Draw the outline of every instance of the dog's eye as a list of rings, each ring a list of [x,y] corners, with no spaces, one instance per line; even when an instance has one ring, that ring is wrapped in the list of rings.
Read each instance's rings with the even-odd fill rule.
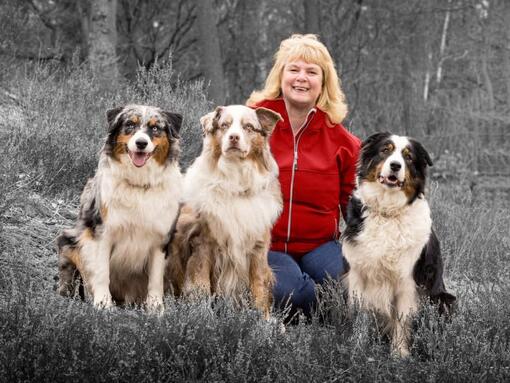
[[[386,154],[390,152],[390,149],[387,147],[385,147],[380,151],[384,154]]]
[[[134,125],[132,124],[127,124],[124,129],[125,133],[129,134],[133,132],[134,128]]]
[[[152,132],[156,134],[157,132],[158,134],[160,130],[158,126],[153,126],[151,130],[152,130]]]
[[[229,125],[229,124],[225,122],[223,123],[222,123],[220,127],[222,128],[220,129],[228,129]]]
[[[412,155],[410,150],[406,149],[404,149],[402,153],[403,156],[405,160],[410,161],[412,161]]]
[[[246,130],[252,131],[254,130],[254,126],[251,124],[249,123],[245,125],[242,127]]]

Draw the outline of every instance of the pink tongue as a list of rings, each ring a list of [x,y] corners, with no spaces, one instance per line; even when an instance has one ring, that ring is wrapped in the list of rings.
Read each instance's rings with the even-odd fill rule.
[[[131,157],[132,159],[133,164],[138,167],[140,167],[144,165],[146,161],[147,157],[147,154],[142,152],[134,152]]]

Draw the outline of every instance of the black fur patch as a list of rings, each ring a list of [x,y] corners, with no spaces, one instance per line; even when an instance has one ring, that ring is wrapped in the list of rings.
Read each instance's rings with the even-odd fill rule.
[[[433,229],[429,239],[422,251],[419,259],[415,265],[413,272],[414,279],[417,285],[426,291],[432,302],[439,304],[439,309],[441,313],[445,312],[449,312],[451,307],[456,300],[455,296],[447,292],[444,284],[443,275],[443,264],[441,254],[439,241]]]
[[[96,227],[103,223],[102,218],[99,211],[99,207],[95,205],[97,205],[96,198],[93,198],[89,206],[84,206],[83,210],[80,213],[80,220],[84,223],[85,227],[90,228],[93,233],[95,233]]]
[[[116,143],[116,140],[120,132],[124,119],[122,115],[117,119],[116,119],[118,115],[123,111],[123,107],[118,107],[107,111],[108,132],[105,144],[104,151],[108,156],[111,156]]]
[[[382,161],[392,153],[390,153],[384,157],[381,153],[382,148],[389,142],[391,142],[390,138],[392,134],[388,132],[383,132],[379,133],[376,133],[367,138],[362,144],[361,149],[358,165],[358,179],[362,180],[366,178],[370,172],[372,168]]]
[[[76,237],[67,233],[65,231],[56,239],[56,244],[59,249],[63,249],[66,247],[74,248],[78,245],[78,241]]]
[[[427,173],[427,166],[432,166],[432,161],[428,153],[421,143],[413,139],[409,139],[410,143],[410,149],[412,153],[412,161],[405,164],[409,169],[413,179],[415,190],[413,197],[409,201],[410,205],[415,199],[424,194],[425,190],[425,186]]]
[[[166,111],[161,111],[162,114],[165,118],[167,123],[166,126],[167,127],[169,136],[175,139],[179,139],[179,132],[182,125],[182,122],[183,118],[181,114],[174,113]]]
[[[347,209],[346,228],[343,233],[343,239],[350,242],[355,242],[357,237],[363,229],[364,221],[364,217],[362,216],[364,209],[362,202],[357,198],[353,196],[350,200]]]

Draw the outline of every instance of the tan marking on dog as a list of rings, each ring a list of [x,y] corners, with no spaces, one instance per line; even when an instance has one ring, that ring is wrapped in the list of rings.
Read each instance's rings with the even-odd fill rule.
[[[100,214],[103,221],[106,221],[108,214],[108,208],[105,204],[101,204],[100,210]]]
[[[218,161],[222,154],[221,145],[221,140],[222,134],[220,130],[216,130],[213,134],[211,142],[212,150],[212,156],[215,163]]]
[[[133,115],[129,117],[130,120],[133,124],[138,125],[140,122],[140,117],[137,115]]]
[[[272,302],[272,289],[275,279],[267,259],[267,254],[270,244],[270,234],[268,230],[265,236],[264,240],[257,244],[251,257],[250,270],[249,269],[250,290],[255,307],[263,313],[265,320],[269,319]]]
[[[71,249],[66,255],[67,257],[75,266],[80,272],[81,273],[83,273],[83,265],[79,250],[77,249]]]
[[[412,176],[409,170],[409,168],[406,164],[406,169],[405,173],[404,184],[402,190],[408,199],[412,198],[415,195],[416,191],[416,180]]]
[[[166,134],[162,134],[162,135],[157,137],[153,137],[152,141],[153,143],[156,147],[154,152],[153,157],[160,165],[164,165],[168,157],[169,152],[170,148],[170,144]]]
[[[157,126],[158,126],[159,121],[157,117],[151,117],[148,122],[148,126],[151,128]]]
[[[366,181],[371,182],[377,182],[380,174],[381,174],[384,163],[382,161],[375,166],[371,168],[373,169],[368,173],[366,177]]]
[[[247,159],[253,161],[256,166],[257,170],[261,173],[266,173],[269,169],[267,162],[266,164],[266,160],[264,157],[264,148],[266,144],[265,138],[259,134],[255,133],[257,135],[251,139],[251,148],[250,152],[247,157]]]
[[[123,134],[119,134],[117,137],[116,142],[113,149],[112,156],[115,160],[120,161],[120,156],[127,153],[127,145],[131,136],[132,135]]]

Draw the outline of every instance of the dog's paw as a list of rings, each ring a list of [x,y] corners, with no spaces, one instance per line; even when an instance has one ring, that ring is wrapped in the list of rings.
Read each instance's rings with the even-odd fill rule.
[[[159,315],[159,316],[163,314],[164,310],[164,305],[163,300],[161,297],[157,297],[149,296],[147,298],[145,306],[147,311],[148,312],[152,314]]]
[[[399,345],[397,346],[392,347],[392,354],[394,357],[401,358],[406,358],[410,357],[411,354],[407,346]]]
[[[110,293],[107,293],[103,294],[97,294],[94,298],[94,306],[99,309],[107,309],[112,307],[113,303],[112,298]]]

